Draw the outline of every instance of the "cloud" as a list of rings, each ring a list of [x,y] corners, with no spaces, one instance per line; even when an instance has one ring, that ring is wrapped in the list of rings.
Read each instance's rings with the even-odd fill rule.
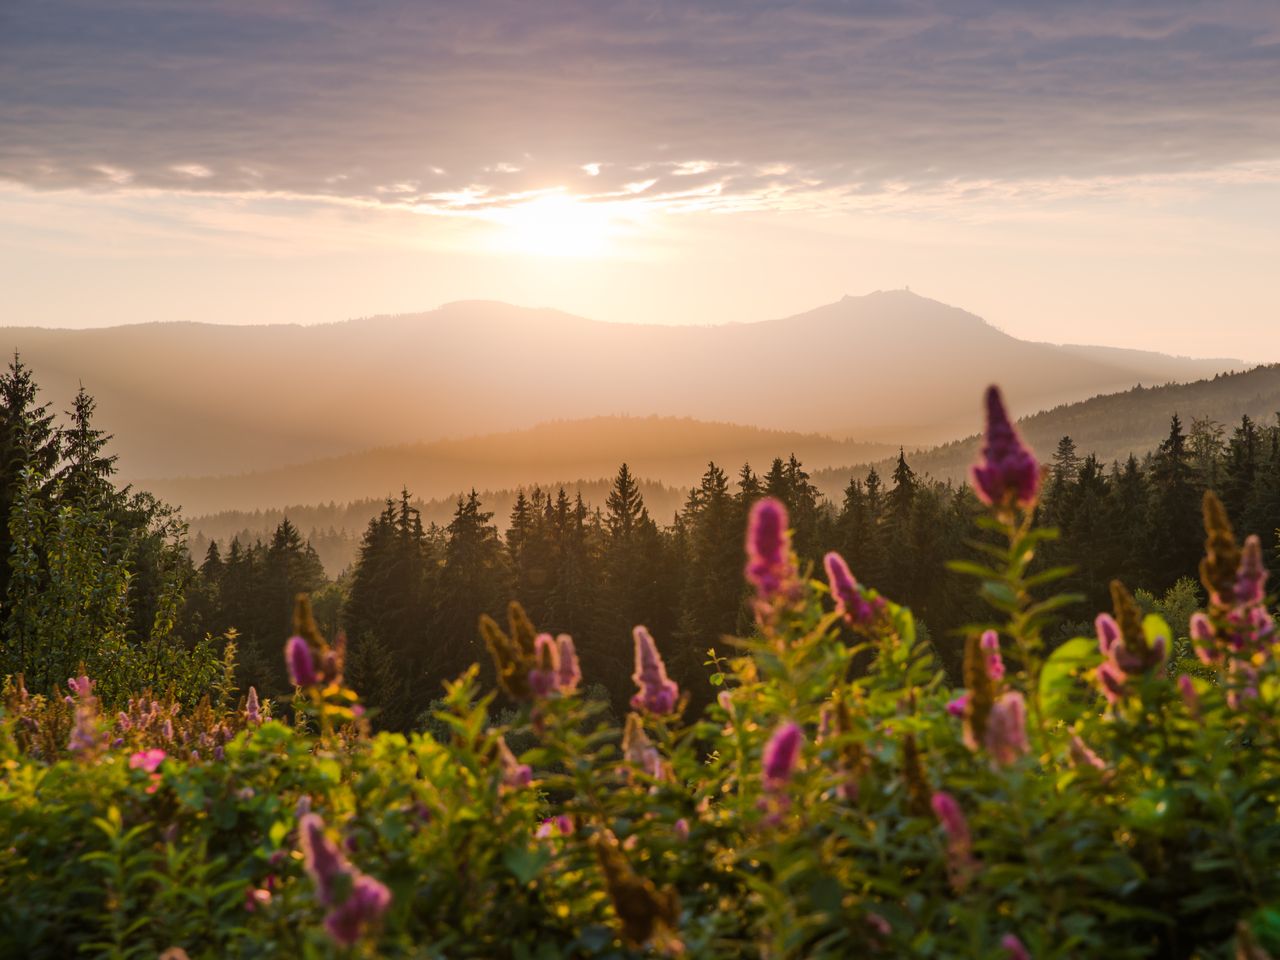
[[[1220,168],[1266,170],[1280,155],[1280,112],[1275,110],[1280,49],[1280,7],[1270,0],[1199,3],[1192,0],[1075,0],[1059,3],[958,0],[768,3],[757,0],[545,0],[479,0],[465,4],[411,0],[122,0],[108,9],[95,0],[49,0],[3,7],[0,24],[0,177],[34,189],[151,190],[316,198],[451,213],[509,205],[554,188],[607,201],[629,196],[673,209],[753,209],[866,204],[876,198],[1015,195],[1021,190],[1097,189],[1117,179],[1195,176]]]

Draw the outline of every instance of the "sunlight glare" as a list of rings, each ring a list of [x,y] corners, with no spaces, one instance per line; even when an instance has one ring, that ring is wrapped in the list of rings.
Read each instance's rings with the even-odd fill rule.
[[[582,201],[562,193],[553,193],[494,212],[490,216],[500,230],[494,244],[505,250],[537,255],[561,257],[596,257],[608,253],[612,242],[620,234],[623,224],[609,204]]]

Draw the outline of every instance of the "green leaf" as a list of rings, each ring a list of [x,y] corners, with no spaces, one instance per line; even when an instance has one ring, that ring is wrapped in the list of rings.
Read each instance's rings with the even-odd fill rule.
[[[1101,662],[1102,658],[1094,639],[1086,637],[1076,637],[1067,641],[1052,652],[1043,665],[1039,679],[1039,694],[1043,711],[1050,717],[1065,719],[1070,703],[1070,696],[1080,674]]]
[[[551,856],[549,852],[539,847],[516,846],[507,848],[504,852],[502,857],[504,865],[508,868],[522,886],[526,885],[534,879],[551,860]]]

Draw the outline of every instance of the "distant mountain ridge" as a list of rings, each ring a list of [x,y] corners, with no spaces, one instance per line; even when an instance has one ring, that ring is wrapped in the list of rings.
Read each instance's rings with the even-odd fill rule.
[[[609,415],[685,417],[889,443],[932,444],[969,431],[983,386],[999,381],[1028,412],[1144,383],[1192,380],[1244,365],[1234,360],[1198,360],[1107,348],[1065,347],[1016,340],[969,313],[903,290],[852,297],[785,319],[704,327],[608,324],[555,311],[476,301],[451,304],[429,313],[371,318],[314,326],[245,326],[169,323],[77,330],[6,327],[9,343],[36,372],[45,397],[64,409],[80,382],[99,400],[100,424],[114,434],[125,478],[214,475],[262,470],[384,446],[525,429],[541,422]]]

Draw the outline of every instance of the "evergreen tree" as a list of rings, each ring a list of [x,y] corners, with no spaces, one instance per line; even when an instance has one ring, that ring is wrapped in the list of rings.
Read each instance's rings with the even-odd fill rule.
[[[1151,558],[1152,591],[1161,594],[1173,585],[1180,576],[1194,575],[1202,551],[1203,533],[1200,512],[1201,490],[1191,463],[1179,417],[1175,414],[1171,420],[1170,431],[1153,458],[1151,476],[1151,494],[1147,542]]]

